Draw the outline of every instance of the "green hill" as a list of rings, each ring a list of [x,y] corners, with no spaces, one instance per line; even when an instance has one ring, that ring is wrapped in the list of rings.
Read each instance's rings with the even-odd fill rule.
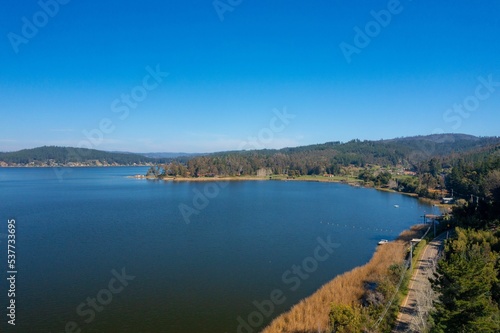
[[[388,140],[370,141],[352,140],[345,143],[335,142],[275,150],[264,150],[221,152],[190,159],[187,164],[187,171],[193,175],[254,175],[260,168],[268,169],[275,174],[283,174],[291,171],[297,175],[308,175],[328,173],[337,173],[340,168],[350,166],[363,167],[369,164],[383,166],[399,166],[409,169],[417,170],[420,164],[434,158],[443,159],[448,156],[483,150],[487,147],[493,147],[500,144],[500,137],[478,137],[461,134],[441,134],[435,135],[398,138]]]
[[[5,165],[34,166],[80,165],[86,166],[91,165],[145,165],[149,164],[170,161],[167,159],[159,159],[149,158],[138,154],[124,153],[114,153],[90,149],[65,147],[45,146],[32,149],[26,149],[14,152],[0,153],[0,162]]]
[[[435,135],[407,137],[376,141],[360,140],[355,139],[345,143],[334,142],[274,150],[231,151],[191,156],[187,155],[174,158],[157,158],[131,153],[108,152],[90,149],[48,146],[5,153],[0,153],[0,165],[39,166],[78,165],[141,165],[165,163],[176,161],[183,165],[191,175],[255,175],[259,169],[270,169],[273,173],[280,174],[293,170],[295,174],[306,175],[328,173],[336,173],[340,167],[350,166],[363,167],[370,164],[384,166],[400,166],[410,169],[418,169],[419,164],[433,158],[445,159],[451,156],[467,154],[473,156],[500,144],[500,137],[478,137],[461,134],[437,134]]]

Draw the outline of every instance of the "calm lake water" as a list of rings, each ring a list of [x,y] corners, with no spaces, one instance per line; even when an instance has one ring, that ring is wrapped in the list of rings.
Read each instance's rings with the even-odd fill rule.
[[[0,168],[0,213],[1,303],[2,332],[152,332],[245,332],[257,332],[278,315],[337,275],[368,262],[381,238],[394,239],[401,231],[421,221],[423,213],[437,213],[436,209],[407,196],[339,184],[306,182],[258,181],[216,183],[178,183],[132,179],[125,176],[144,173],[148,168],[88,168],[58,169]],[[18,273],[16,283],[16,327],[6,324],[7,219],[16,219],[16,257]],[[269,305],[272,299],[281,304]],[[333,248],[324,243],[337,243]]]

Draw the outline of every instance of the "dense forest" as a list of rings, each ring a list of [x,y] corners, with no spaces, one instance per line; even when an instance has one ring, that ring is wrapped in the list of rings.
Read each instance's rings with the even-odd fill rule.
[[[469,141],[455,147],[440,144],[432,141],[426,146],[433,148],[416,156],[401,148],[398,152],[406,151],[396,165],[387,164],[377,165],[366,164],[355,168],[359,180],[364,184],[370,184],[380,187],[386,186],[427,197],[436,198],[445,195],[454,197],[451,213],[436,228],[437,234],[444,232],[449,235],[434,274],[430,272],[430,282],[428,290],[421,293],[417,306],[418,324],[413,322],[406,332],[456,333],[477,332],[500,332],[500,144],[494,140],[478,146]],[[381,277],[377,283],[369,282],[370,286],[361,298],[349,301],[342,300],[331,304],[328,333],[360,333],[391,332],[396,322],[401,294],[407,291],[412,270],[405,270],[406,264],[391,265],[386,272],[379,273]],[[411,174],[397,175],[398,165],[413,170]],[[426,244],[425,238],[415,249],[414,254],[422,251]],[[301,314],[296,312],[285,319],[292,321]],[[347,284],[343,283],[335,293],[341,293]],[[283,318],[273,329],[281,325],[288,325]],[[427,240],[432,240],[436,235],[430,231]],[[341,173],[345,166],[341,164],[339,168]],[[351,142],[353,146],[364,142]],[[392,296],[396,304],[388,301]],[[299,332],[316,332],[312,329]],[[409,139],[415,149],[414,140]],[[416,142],[425,143],[419,138]]]
[[[417,305],[419,314],[430,313],[428,318],[422,316],[418,332],[445,333],[500,332],[500,146],[494,145],[465,152],[452,154],[419,162],[418,173],[412,178],[421,180],[426,174],[430,177],[442,177],[444,185],[456,199],[452,211],[445,223],[438,224],[438,232],[448,232],[451,237],[446,241],[441,259],[437,263],[436,270],[430,280],[433,292],[423,293],[424,303]],[[332,332],[340,333],[375,332],[391,332],[391,326],[374,330],[368,319],[373,317],[370,308],[356,304],[332,304],[330,315]],[[430,311],[418,307],[431,304]],[[391,277],[393,272],[388,272],[387,276]],[[394,280],[390,285],[396,285]]]
[[[445,195],[455,198],[451,217],[437,229],[452,231],[452,237],[447,241],[442,258],[439,262],[432,283],[436,297],[426,325],[426,332],[500,332],[500,214],[500,143],[498,138],[478,138],[460,135],[429,136],[377,141],[363,141],[355,140],[345,143],[335,142],[311,146],[286,149],[220,153],[192,158],[185,163],[173,162],[151,168],[151,173],[159,177],[178,176],[204,177],[258,175],[264,169],[266,175],[284,174],[290,177],[336,175],[348,175],[358,179],[362,184],[389,188],[436,199]],[[398,282],[402,267],[392,265],[386,283],[378,286],[367,305],[332,304],[330,316],[332,332],[391,332],[391,315],[375,330],[372,322],[378,318],[386,305],[382,300],[387,299]]]
[[[38,148],[21,150],[16,152],[0,153],[0,161],[7,165],[32,166],[42,166],[65,165],[72,163],[86,165],[99,163],[97,164],[120,165],[142,165],[156,163],[165,163],[172,159],[161,159],[149,158],[138,154],[122,153],[113,153],[91,149],[48,146]]]
[[[495,144],[442,156],[437,156],[418,162],[415,166],[416,173],[412,180],[432,179],[433,186],[438,186],[438,179],[442,179],[442,184],[456,200],[448,220],[438,225],[438,232],[447,232],[452,236],[446,241],[442,256],[430,281],[434,293],[425,293],[426,301],[432,305],[429,318],[422,317],[418,332],[445,333],[500,332],[500,146]],[[348,304],[333,304],[330,312],[332,332],[390,332],[392,327],[375,330],[362,325],[370,316],[362,315],[371,309]],[[429,310],[419,309],[419,313],[425,313]]]
[[[422,167],[427,170],[426,163],[433,157],[441,159],[446,156],[452,156],[500,144],[500,138],[494,137],[479,138],[472,136],[456,134],[444,134],[375,141],[367,141],[353,140],[346,143],[332,142],[322,144],[276,150],[263,150],[224,152],[195,157],[190,159],[186,163],[174,162],[168,165],[160,166],[160,170],[151,172],[171,176],[184,176],[199,177],[256,175],[263,169],[270,174],[289,174],[295,176],[333,174],[339,174],[345,171],[347,167],[359,167],[363,168],[370,165],[393,167],[399,166],[406,169],[418,171]]]
[[[389,140],[369,141],[352,140],[346,143],[336,142],[276,150],[232,151],[208,154],[184,154],[175,158],[161,153],[151,154],[136,154],[100,151],[91,149],[47,146],[22,150],[16,152],[0,153],[0,162],[9,165],[42,165],[76,163],[84,163],[88,161],[100,161],[101,163],[127,165],[153,163],[160,164],[161,174],[197,177],[212,176],[229,176],[256,175],[262,168],[273,174],[310,175],[339,174],[347,167],[364,167],[368,165],[390,166],[399,166],[417,171],[421,164],[433,157],[449,156],[478,150],[482,148],[500,144],[500,137],[477,137],[460,134],[435,135],[399,138]]]
[[[437,296],[427,324],[427,331],[436,333],[453,332],[500,332],[500,139],[496,137],[480,138],[466,135],[448,134],[375,141],[352,140],[346,143],[334,142],[310,146],[272,150],[244,151],[215,153],[202,156],[185,156],[175,159],[154,159],[135,154],[111,153],[94,150],[56,147],[44,147],[12,153],[0,153],[0,162],[8,163],[41,165],[45,164],[96,161],[122,165],[151,164],[148,175],[156,178],[173,177],[206,177],[258,175],[263,176],[284,175],[288,177],[339,175],[356,179],[364,185],[390,188],[399,191],[414,193],[424,197],[437,198],[447,195],[455,199],[449,221],[439,226],[453,236],[446,242],[442,259],[438,263],[436,272],[431,282]],[[356,310],[348,305],[332,305],[331,313],[333,332],[375,332],[361,329]],[[399,276],[399,272],[389,272],[388,276]],[[401,268],[394,266],[393,271]]]
[[[436,277],[432,282],[439,297],[435,304],[435,310],[432,316],[433,324],[432,332],[440,333],[449,332],[500,332],[500,168],[500,148],[496,148],[472,154],[467,154],[453,161],[453,168],[447,179],[448,186],[467,194],[471,199],[458,201],[452,212],[451,226],[455,227],[456,236],[447,242],[444,253],[444,258],[439,262]]]
[[[352,140],[346,143],[334,142],[316,145],[275,150],[242,151],[217,153],[189,158],[185,161],[174,160],[169,163],[156,165],[149,170],[148,176],[160,178],[167,177],[223,177],[284,175],[292,178],[304,176],[336,176],[351,180],[355,179],[365,186],[385,187],[399,192],[414,193],[422,197],[437,199],[450,193],[459,198],[467,198],[471,195],[479,196],[479,187],[487,186],[488,181],[494,174],[486,175],[484,179],[475,179],[467,182],[463,176],[470,173],[471,166],[493,159],[500,154],[500,139],[495,137],[481,138],[457,134],[445,134],[375,141]]]

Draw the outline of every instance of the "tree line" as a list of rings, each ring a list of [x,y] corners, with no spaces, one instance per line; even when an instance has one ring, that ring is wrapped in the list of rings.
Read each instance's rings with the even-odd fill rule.
[[[126,153],[116,153],[84,148],[58,147],[54,146],[44,146],[32,149],[26,149],[14,152],[0,153],[0,162],[4,162],[8,164],[27,165],[31,163],[36,165],[40,165],[52,163],[60,164],[77,163],[84,163],[90,161],[98,161],[105,163],[123,165],[128,165],[152,163],[165,163],[172,159],[161,159],[149,158],[138,154]]]
[[[452,134],[438,136],[434,135],[430,136],[374,141],[352,140],[346,143],[332,142],[322,144],[276,150],[237,151],[217,153],[191,158],[186,161],[174,161],[169,164],[160,166],[163,170],[160,174],[172,176],[189,176],[193,177],[218,176],[243,176],[256,175],[258,171],[264,169],[268,170],[273,174],[292,174],[298,176],[310,175],[339,174],[346,167],[350,166],[363,168],[369,165],[376,165],[390,167],[398,166],[418,171],[423,174],[428,168],[424,167],[429,159],[437,158],[457,152],[472,151],[479,148],[495,144],[500,144],[500,139],[495,137],[483,138]],[[430,174],[437,178],[439,160],[435,159],[435,164],[430,166]]]
[[[440,224],[438,229],[447,230],[452,236],[445,244],[442,258],[438,262],[436,271],[430,280],[434,294],[429,292],[427,303],[431,304],[430,317],[426,318],[425,332],[438,333],[500,332],[500,146],[486,147],[463,153],[456,153],[422,162],[417,165],[417,175],[413,178],[418,184],[418,179],[426,175],[430,178],[441,177],[448,190],[460,198],[454,205],[450,220]],[[374,305],[380,297],[372,297],[373,301],[368,306],[360,305],[332,304],[330,314],[331,332],[341,333],[356,332],[379,332],[392,331],[390,326],[375,328],[370,322]],[[400,275],[395,265],[386,276],[396,277]]]
[[[500,146],[449,157],[445,162],[451,164],[451,171],[446,178],[447,186],[454,190],[454,194],[463,198],[456,203],[452,213],[452,219],[448,222],[456,234],[445,244],[444,257],[439,261],[435,276],[431,281],[434,289],[440,297],[434,302],[435,307],[430,320],[432,333],[457,332],[500,332],[500,165]]]

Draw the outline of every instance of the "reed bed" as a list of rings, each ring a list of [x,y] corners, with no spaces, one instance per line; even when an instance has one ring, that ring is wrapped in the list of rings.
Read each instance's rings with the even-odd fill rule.
[[[392,264],[400,264],[404,259],[409,242],[413,238],[421,236],[423,232],[424,226],[418,225],[408,230],[401,233],[397,240],[378,247],[371,260],[365,265],[357,268],[338,276],[324,285],[312,295],[302,300],[287,312],[274,319],[269,326],[264,329],[261,333],[309,333],[328,332],[330,307],[332,303],[350,305],[360,304],[360,301],[365,292],[366,282],[374,282],[381,281],[383,277],[388,274],[389,268]]]

